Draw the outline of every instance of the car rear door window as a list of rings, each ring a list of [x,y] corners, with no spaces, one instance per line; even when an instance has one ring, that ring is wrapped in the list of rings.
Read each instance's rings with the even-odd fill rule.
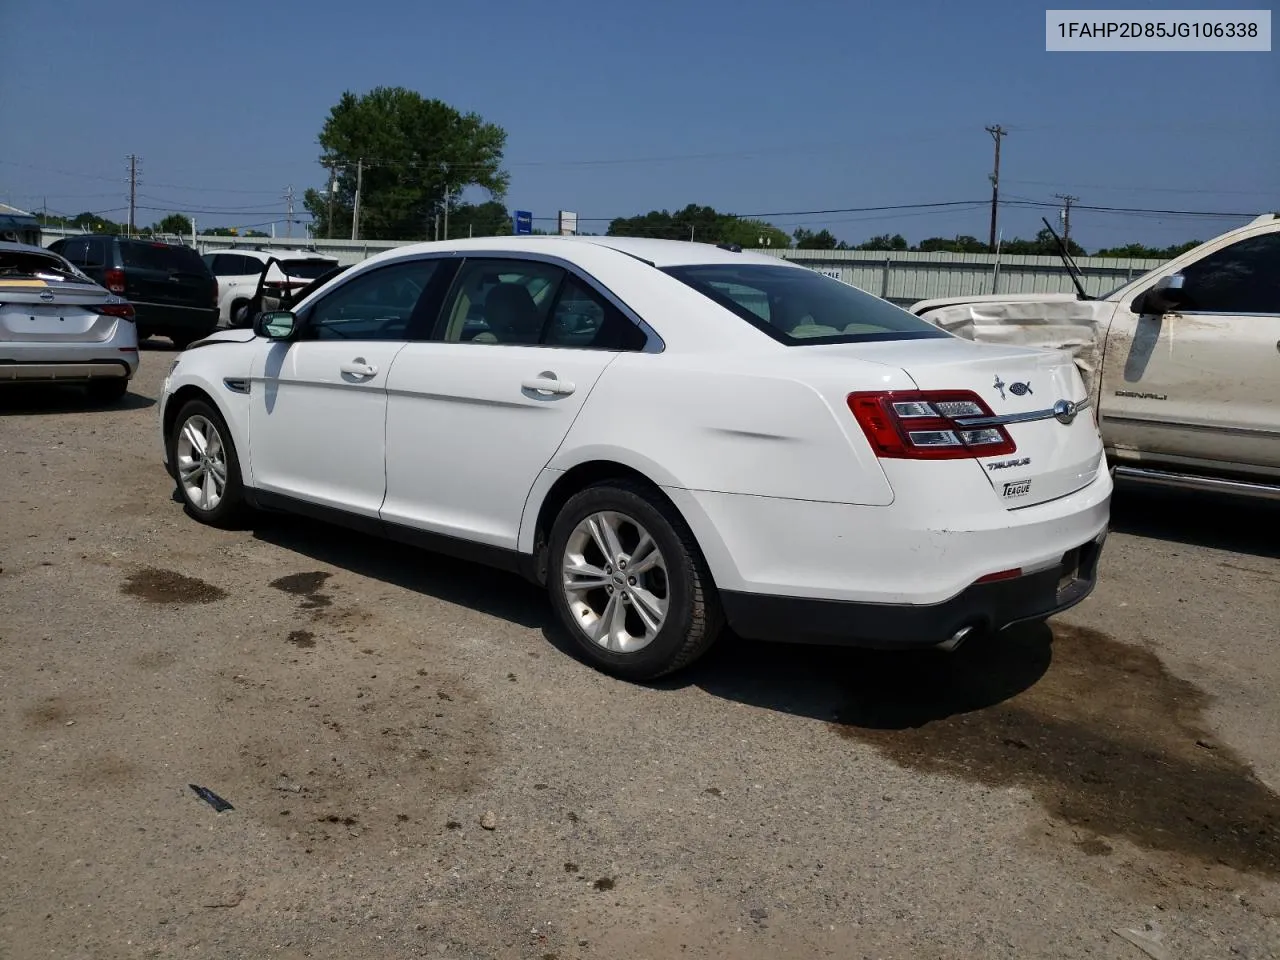
[[[106,266],[109,241],[105,238],[90,238],[87,245],[85,267],[101,267]]]
[[[432,280],[439,267],[440,260],[423,259],[404,261],[365,272],[340,285],[308,310],[307,329],[309,338],[319,340],[409,340],[420,318],[418,311],[428,312],[431,298]]]
[[[558,289],[566,273],[561,267],[539,261],[501,258],[481,259],[466,260],[457,276],[451,296],[444,312],[442,339],[446,342],[462,342],[535,345],[541,342],[543,331]]]
[[[1280,231],[1247,238],[1208,255],[1182,269],[1186,300],[1184,311],[1231,314],[1280,314]]]
[[[69,261],[79,266],[85,265],[87,254],[88,238],[74,238],[66,241],[64,245],[59,252]]]

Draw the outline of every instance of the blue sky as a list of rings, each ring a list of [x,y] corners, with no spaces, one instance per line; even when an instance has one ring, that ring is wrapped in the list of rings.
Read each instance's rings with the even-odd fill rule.
[[[984,126],[1003,124],[1002,197],[1046,200],[1059,191],[1077,194],[1081,204],[1231,212],[1280,210],[1280,54],[1051,54],[1044,51],[1044,5],[1021,2],[793,2],[748,0],[432,3],[409,0],[197,3],[63,0],[54,7],[15,0],[0,5],[0,201],[66,212],[119,210],[127,201],[125,155],[142,156],[141,223],[173,210],[194,211],[199,225],[248,224],[283,218],[283,190],[322,184],[316,135],[341,92],[399,84],[478,113],[508,130],[509,205],[551,219],[558,208],[601,219],[698,202],[741,215],[989,198],[992,142]],[[772,217],[785,230],[804,223],[856,242],[878,233],[986,236],[987,209]],[[1162,244],[1220,233],[1240,221],[1075,211],[1072,235],[1088,248],[1131,240]],[[1043,211],[1007,209],[1000,214],[1005,236],[1034,234]],[[604,232],[605,222],[583,222],[582,229]]]

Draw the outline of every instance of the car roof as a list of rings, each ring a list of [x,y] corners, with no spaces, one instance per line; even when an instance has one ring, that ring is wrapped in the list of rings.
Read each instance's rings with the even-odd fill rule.
[[[498,251],[517,253],[542,253],[570,258],[585,246],[605,247],[644,261],[658,268],[686,265],[721,263],[730,264],[753,264],[789,267],[794,266],[781,258],[760,253],[727,249],[713,244],[676,240],[645,238],[570,236],[538,236],[523,235],[474,238],[422,243],[394,249],[396,256],[421,253]]]

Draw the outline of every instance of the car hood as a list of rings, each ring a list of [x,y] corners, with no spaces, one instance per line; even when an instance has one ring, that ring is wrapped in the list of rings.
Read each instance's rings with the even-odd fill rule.
[[[208,336],[194,342],[188,346],[188,350],[195,349],[199,347],[210,346],[222,343],[245,343],[252,342],[256,336],[251,329],[243,328],[216,331]]]

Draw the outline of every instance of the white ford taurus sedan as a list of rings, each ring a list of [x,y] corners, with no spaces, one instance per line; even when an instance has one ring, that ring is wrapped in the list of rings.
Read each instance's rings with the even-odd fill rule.
[[[705,244],[620,238],[503,237],[414,245],[376,256],[313,289],[291,312],[261,314],[251,329],[222,331],[182,352],[165,382],[160,408],[165,461],[193,518],[227,526],[247,508],[294,511],[518,572],[545,586],[560,620],[593,664],[618,676],[646,680],[683,667],[708,649],[725,627],[749,638],[952,649],[967,637],[1046,617],[1081,601],[1093,587],[1113,489],[1084,385],[1068,355],[959,339],[870,294],[780,259]]]

